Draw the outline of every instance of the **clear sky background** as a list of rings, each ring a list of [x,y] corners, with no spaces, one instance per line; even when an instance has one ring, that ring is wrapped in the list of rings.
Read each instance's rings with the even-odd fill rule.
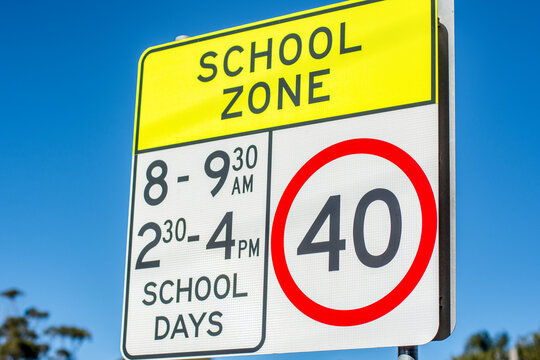
[[[148,47],[168,42],[181,34],[196,35],[333,3],[333,1],[279,0],[268,2],[242,0],[197,2],[177,1],[66,1],[2,1],[0,13],[0,128],[0,291],[14,286],[26,292],[19,304],[20,309],[33,305],[51,312],[50,324],[71,324],[87,328],[93,335],[93,341],[85,343],[78,354],[80,360],[114,360],[119,358],[120,337],[137,69],[139,55]],[[540,328],[540,234],[540,167],[538,97],[538,31],[536,17],[540,9],[538,2],[456,1],[455,8],[457,88],[456,92],[457,218],[457,327],[450,339],[420,347],[420,358],[447,360],[461,352],[468,335],[483,328],[493,333],[507,330],[513,340]],[[397,357],[395,348],[259,357],[277,359],[391,359]]]

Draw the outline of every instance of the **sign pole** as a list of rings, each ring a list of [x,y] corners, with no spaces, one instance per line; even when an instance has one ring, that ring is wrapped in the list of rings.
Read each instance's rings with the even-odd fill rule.
[[[418,346],[405,346],[403,347],[398,347],[398,360],[418,360]]]

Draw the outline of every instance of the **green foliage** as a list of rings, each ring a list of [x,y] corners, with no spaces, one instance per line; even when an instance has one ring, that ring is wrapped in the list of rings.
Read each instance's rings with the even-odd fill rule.
[[[463,354],[452,359],[455,360],[509,360],[508,350],[509,340],[507,333],[501,334],[493,338],[485,331],[481,331],[471,336],[468,340]],[[540,360],[540,332],[538,332],[526,337],[521,337],[516,346],[517,354],[519,360]]]
[[[82,342],[91,338],[91,334],[86,330],[70,326],[52,326],[41,332],[37,331],[36,324],[40,321],[47,319],[49,316],[48,312],[42,311],[32,307],[24,311],[24,316],[19,316],[12,314],[6,317],[0,325],[0,360],[70,360],[74,360],[76,351]],[[0,295],[14,303],[17,297],[23,293],[15,289],[11,289],[0,293]],[[49,351],[56,347],[56,351],[50,356]],[[53,346],[58,344],[58,338],[62,346]],[[71,346],[65,347],[66,341]]]
[[[54,326],[46,329],[44,333],[53,337],[59,336],[63,338],[67,338],[76,341],[82,341],[86,339],[90,339],[92,337],[88,331],[74,327],[63,326],[55,327]]]
[[[516,347],[517,347],[518,356],[520,360],[540,360],[540,332],[537,332],[528,337],[522,338],[519,341]]]
[[[25,311],[25,317],[31,319],[45,319],[49,317],[49,316],[48,312],[40,311],[35,308],[30,308]]]
[[[69,360],[72,359],[72,356],[70,352],[65,349],[60,349],[56,351],[56,358],[61,359]]]
[[[464,353],[461,355],[453,358],[453,360],[508,360],[508,350],[509,338],[506,333],[500,334],[493,338],[489,334],[487,331],[482,331],[472,335],[467,342]]]
[[[7,360],[30,359],[38,359],[42,354],[48,350],[48,346],[37,342],[38,334],[28,327],[28,320],[23,317],[7,317],[4,322],[0,327],[0,360]]]
[[[13,301],[14,300],[19,296],[20,296],[23,294],[20,290],[16,289],[10,289],[5,291],[4,290],[1,294],[0,292],[0,296],[7,298]]]

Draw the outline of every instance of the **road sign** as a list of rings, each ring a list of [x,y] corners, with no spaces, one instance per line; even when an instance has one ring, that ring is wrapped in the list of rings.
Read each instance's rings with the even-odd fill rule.
[[[452,331],[441,319],[450,317],[450,310],[440,311],[439,298],[450,299],[450,283],[439,279],[450,270],[439,264],[439,244],[449,244],[449,230],[441,230],[451,211],[441,212],[441,206],[451,195],[445,184],[448,175],[448,134],[441,136],[449,125],[440,115],[437,61],[437,14],[435,2],[423,0],[351,1],[155,47],[145,51],[140,62],[126,272],[122,349],[125,358],[167,358],[292,352],[422,344]]]

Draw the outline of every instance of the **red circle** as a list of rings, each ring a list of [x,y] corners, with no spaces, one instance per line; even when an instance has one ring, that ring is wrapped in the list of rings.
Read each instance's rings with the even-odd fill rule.
[[[363,324],[379,318],[388,313],[405,300],[418,284],[426,270],[434,249],[437,230],[437,214],[435,198],[428,179],[422,169],[412,157],[404,151],[396,146],[384,141],[373,139],[351,139],[333,145],[321,151],[304,164],[292,179],[286,188],[278,204],[272,225],[271,246],[272,259],[275,273],[283,292],[295,307],[307,316],[321,323],[337,326],[350,326]],[[341,157],[355,154],[367,154],[381,157],[391,162],[400,168],[410,180],[419,198],[422,218],[422,227],[419,248],[410,268],[398,285],[381,299],[369,305],[356,309],[344,310],[334,309],[320,305],[312,300],[302,292],[292,277],[286,262],[284,247],[284,233],[286,221],[292,204],[301,188],[314,173],[328,163]]]

